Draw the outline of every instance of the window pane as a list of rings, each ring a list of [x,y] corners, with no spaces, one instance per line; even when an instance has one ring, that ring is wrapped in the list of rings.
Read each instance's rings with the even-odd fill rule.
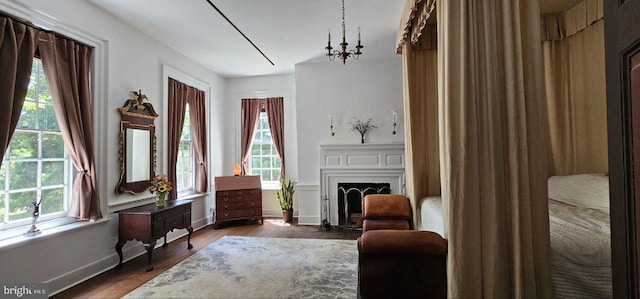
[[[6,181],[5,180],[7,163],[3,162],[0,165],[0,192],[5,189],[5,185]],[[3,199],[1,197],[0,199],[0,204],[2,204],[1,200]],[[1,205],[0,208],[2,207]],[[1,216],[0,218],[1,220]]]
[[[42,161],[42,171],[41,182],[42,186],[57,185],[62,185],[64,182],[64,161]]]
[[[64,142],[61,134],[53,134],[43,133],[42,150],[42,158],[64,158]]]
[[[9,171],[10,173],[9,179],[10,181],[10,190],[16,190],[26,188],[33,188],[37,186],[37,162],[11,162]]]
[[[18,121],[17,128],[32,129],[36,129],[36,104],[33,102],[25,101]]]
[[[254,142],[257,143],[261,143],[262,141],[262,133],[261,131],[257,131],[255,134],[254,138]]]
[[[280,171],[276,169],[273,169],[272,172],[272,177],[274,181],[277,181],[278,180],[280,175]]]
[[[253,144],[252,146],[252,150],[251,155],[259,155],[260,153],[260,145],[256,144]]]
[[[262,152],[261,154],[266,156],[270,155],[271,149],[271,145],[269,144],[263,144],[262,147]]]
[[[11,140],[10,145],[9,159],[16,160],[16,159],[37,158],[38,156],[38,132],[31,132],[15,131]]]
[[[260,170],[258,169],[252,169],[252,175],[260,175]]]
[[[271,176],[271,171],[267,169],[263,170],[261,175],[262,181],[272,181]]]
[[[56,131],[60,131],[54,110],[53,105],[49,104],[38,104],[38,121],[39,129],[43,130]]]
[[[281,161],[277,156],[272,158],[272,164],[274,168],[280,168],[281,166]]]
[[[264,132],[263,138],[263,142],[267,143],[271,143],[273,142],[272,139],[271,132],[269,131],[265,131],[267,132]]]
[[[256,169],[261,168],[260,162],[260,158],[258,157],[252,157],[252,169]]]
[[[262,168],[270,168],[271,166],[271,158],[269,157],[262,157],[262,159],[261,164]]]
[[[64,192],[63,188],[57,188],[53,189],[46,189],[42,190],[41,214],[49,214],[64,211]]]
[[[28,207],[32,202],[36,200],[36,191],[26,191],[28,192],[9,193],[9,203],[10,207],[9,214],[9,219],[13,220],[31,217],[31,210],[28,209]]]
[[[268,118],[266,117],[266,113],[262,113],[261,115],[262,117],[260,118],[262,129],[267,130],[270,128],[268,124]]]
[[[0,193],[0,224],[4,222],[5,210],[5,194]]]

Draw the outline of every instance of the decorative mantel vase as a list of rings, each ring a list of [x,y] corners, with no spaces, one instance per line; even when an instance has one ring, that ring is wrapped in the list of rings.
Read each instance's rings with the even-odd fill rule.
[[[365,132],[361,133],[361,144],[364,144],[365,143],[364,138],[365,133],[363,133]]]
[[[165,201],[166,193],[157,193],[156,202],[156,206],[159,207],[164,207],[165,205]]]

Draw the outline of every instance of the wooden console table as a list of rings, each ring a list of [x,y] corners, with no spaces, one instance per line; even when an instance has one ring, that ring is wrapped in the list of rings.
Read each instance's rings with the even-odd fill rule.
[[[154,269],[151,264],[152,252],[156,244],[157,239],[164,237],[164,242],[163,247],[168,246],[166,236],[168,232],[177,229],[188,229],[187,249],[192,249],[193,247],[190,241],[193,230],[191,222],[191,204],[194,200],[177,200],[173,201],[167,201],[164,207],[157,207],[154,203],[138,207],[118,211],[119,215],[119,239],[115,247],[115,249],[119,256],[119,263],[115,269],[121,269],[123,259],[122,248],[127,241],[135,239],[142,242],[147,252],[148,264],[146,271],[150,271]]]
[[[262,207],[262,193],[260,176],[226,176],[222,177],[215,177],[216,199],[216,207],[214,229],[223,222],[244,219],[259,219],[263,224]]]

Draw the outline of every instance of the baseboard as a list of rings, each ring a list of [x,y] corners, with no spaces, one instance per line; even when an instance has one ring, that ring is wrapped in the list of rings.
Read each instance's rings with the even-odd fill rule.
[[[59,293],[112,269],[118,264],[119,258],[116,252],[107,256],[95,262],[73,270],[44,282],[48,284],[49,297]],[[123,259],[123,263],[127,262],[140,256],[147,253],[145,249],[137,242],[129,242],[123,249],[123,256],[128,258]],[[195,231],[205,227],[212,223],[210,215],[192,222]],[[189,234],[185,229],[168,234],[168,243],[178,239]],[[163,242],[158,242],[156,248],[162,246]]]
[[[298,216],[298,225],[320,225],[320,217],[318,216]]]

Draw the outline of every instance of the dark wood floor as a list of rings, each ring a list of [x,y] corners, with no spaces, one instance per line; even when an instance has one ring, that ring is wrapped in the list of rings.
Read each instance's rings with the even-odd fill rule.
[[[52,298],[120,298],[189,256],[224,236],[245,236],[291,238],[340,239],[356,239],[360,236],[360,232],[347,232],[323,231],[317,226],[303,226],[284,224],[281,219],[265,219],[263,226],[257,222],[239,222],[221,226],[215,230],[210,226],[196,231],[192,236],[191,242],[193,246],[193,250],[187,250],[186,236],[172,242],[165,248],[160,247],[155,249],[153,253],[153,261],[154,271],[145,272],[147,261],[145,254],[124,264],[121,270],[110,270],[104,273],[56,295]]]

